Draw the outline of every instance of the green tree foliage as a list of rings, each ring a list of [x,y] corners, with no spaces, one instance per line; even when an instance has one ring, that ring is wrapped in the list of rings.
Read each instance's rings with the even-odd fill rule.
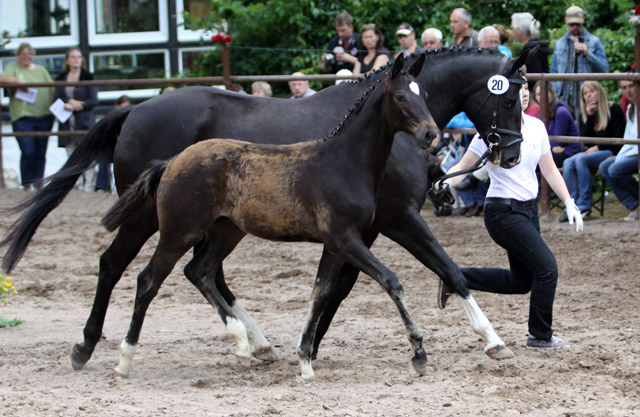
[[[399,49],[394,34],[395,29],[401,22],[409,22],[416,30],[418,39],[423,29],[430,27],[438,27],[446,39],[450,39],[449,16],[455,7],[466,7],[473,15],[472,26],[476,29],[497,23],[510,27],[510,15],[515,12],[530,11],[542,24],[542,38],[553,42],[565,33],[564,13],[570,2],[557,0],[546,0],[543,5],[537,0],[482,0],[478,1],[426,0],[361,0],[341,1],[315,0],[277,0],[255,1],[212,0],[212,11],[211,18],[196,20],[200,27],[211,29],[224,17],[229,23],[229,34],[234,37],[229,46],[232,73],[239,75],[272,74],[285,74],[297,71],[308,73],[320,73],[321,59],[328,40],[335,34],[334,19],[338,13],[345,10],[353,15],[357,31],[363,24],[374,23],[382,29],[386,39],[385,45],[392,51]],[[579,0],[574,3],[585,9],[587,22],[585,26],[602,39],[613,71],[626,71],[633,60],[633,29],[628,22],[629,13],[634,4],[628,0]],[[199,72],[187,75],[222,75],[222,69],[219,51],[202,56]],[[513,44],[513,52],[519,52],[521,45]],[[275,85],[277,91],[287,88]],[[208,38],[203,43],[211,43]]]

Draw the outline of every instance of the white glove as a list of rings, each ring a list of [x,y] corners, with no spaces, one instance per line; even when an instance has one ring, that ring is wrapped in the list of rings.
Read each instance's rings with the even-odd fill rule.
[[[572,198],[565,201],[564,204],[569,223],[569,224],[573,224],[575,220],[576,228],[576,232],[583,231],[583,219],[580,210],[577,206]]]
[[[444,186],[444,184],[447,184],[449,187],[449,189],[453,189],[452,180],[453,179],[449,178],[444,181],[436,181],[435,186],[436,190],[439,191],[447,187]]]

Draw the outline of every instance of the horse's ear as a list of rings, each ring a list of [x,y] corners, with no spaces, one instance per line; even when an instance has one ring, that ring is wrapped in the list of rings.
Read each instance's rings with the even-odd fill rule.
[[[512,59],[511,73],[512,73],[524,66],[530,57],[534,56],[540,46],[538,45],[533,48],[528,49],[522,53],[517,57]]]
[[[421,72],[423,68],[425,63],[426,55],[423,53],[421,53],[417,60],[413,63],[413,65],[409,68],[408,73],[414,77],[418,77],[418,76]]]
[[[390,79],[393,79],[398,76],[401,72],[403,68],[405,59],[404,58],[404,54],[400,53],[393,64],[391,72],[389,76]]]

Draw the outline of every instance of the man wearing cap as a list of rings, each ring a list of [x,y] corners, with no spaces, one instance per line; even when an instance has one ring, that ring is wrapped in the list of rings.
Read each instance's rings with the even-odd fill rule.
[[[402,50],[395,54],[394,58],[398,57],[401,52],[405,58],[413,53],[418,54],[424,51],[417,43],[415,37],[415,32],[412,26],[407,23],[402,23],[396,30],[396,36]]]
[[[343,59],[346,55],[357,56],[358,52],[357,46],[359,38],[359,34],[354,31],[353,18],[348,12],[341,12],[336,17],[335,24],[337,35],[331,38],[327,46],[327,53],[322,57],[323,65],[323,72],[334,74],[343,69],[353,70],[354,64],[350,62],[347,58]]]
[[[609,72],[609,65],[602,42],[584,28],[584,10],[577,6],[570,6],[565,13],[565,22],[568,27],[567,33],[556,42],[550,70],[551,73],[594,73]],[[577,121],[580,101],[579,93],[581,82],[577,81],[552,81],[557,97],[572,107]]]
[[[450,14],[450,25],[453,36],[452,46],[463,46],[468,47],[477,46],[478,42],[478,32],[471,28],[471,22],[472,16],[470,12],[463,8],[457,8]]]

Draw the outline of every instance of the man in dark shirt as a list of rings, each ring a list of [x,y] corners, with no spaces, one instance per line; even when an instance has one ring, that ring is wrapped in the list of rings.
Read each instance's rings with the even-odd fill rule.
[[[327,53],[322,57],[324,73],[336,73],[342,69],[353,70],[353,64],[341,59],[348,54],[353,56],[357,56],[358,52],[357,46],[359,38],[358,33],[354,32],[353,18],[348,12],[342,12],[336,16],[335,22],[337,35],[330,39],[327,48]]]

